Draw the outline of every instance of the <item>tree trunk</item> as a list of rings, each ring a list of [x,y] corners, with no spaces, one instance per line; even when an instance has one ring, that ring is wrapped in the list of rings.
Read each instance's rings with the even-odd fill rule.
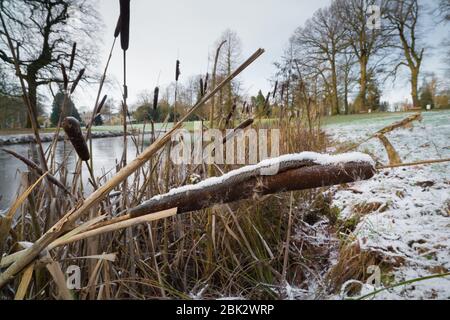
[[[340,114],[340,108],[339,103],[337,77],[336,66],[335,61],[331,60],[332,82],[332,106],[333,110],[332,113],[335,114]]]
[[[30,103],[34,118],[37,120],[38,115],[37,108],[37,84],[36,77],[32,75],[28,75],[25,79],[28,85],[28,94]],[[27,118],[26,124],[26,128],[32,128],[30,114]],[[40,127],[38,122],[36,121],[37,128],[39,129]]]
[[[420,104],[418,94],[418,82],[419,68],[412,68],[411,71],[411,92],[413,104],[414,109],[415,108],[420,108]]]
[[[344,86],[344,107],[345,111],[344,111],[347,116],[349,114],[349,110],[348,93],[349,82],[348,79],[349,77],[347,73],[345,73]]]
[[[355,110],[357,113],[361,111],[367,111],[366,105],[367,89],[367,60],[368,60],[366,56],[362,56],[360,60],[360,91],[358,97],[358,103],[356,103]]]

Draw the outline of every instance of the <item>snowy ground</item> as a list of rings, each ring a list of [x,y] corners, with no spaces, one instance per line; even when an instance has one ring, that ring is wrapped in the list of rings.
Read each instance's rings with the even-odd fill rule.
[[[380,253],[396,262],[392,274],[382,275],[382,279],[390,279],[390,285],[413,279],[450,271],[450,163],[382,170],[371,180],[352,184],[351,188],[338,190],[335,195],[334,205],[340,207],[342,218],[348,218],[355,214],[355,206],[366,203],[373,208],[373,212],[360,214],[361,220],[354,232],[358,241],[363,249]],[[450,111],[423,113],[424,120],[420,123],[416,121],[412,129],[398,129],[386,135],[399,154],[403,162],[444,158],[450,158]],[[374,299],[450,299],[450,277],[440,277],[390,289],[377,294]],[[367,120],[326,126],[326,132],[339,142],[359,141],[385,126],[408,116],[408,113]],[[381,143],[374,139],[359,146],[358,151],[371,153],[379,163],[388,164],[387,155]],[[361,294],[369,293],[375,289],[371,286],[365,285]]]

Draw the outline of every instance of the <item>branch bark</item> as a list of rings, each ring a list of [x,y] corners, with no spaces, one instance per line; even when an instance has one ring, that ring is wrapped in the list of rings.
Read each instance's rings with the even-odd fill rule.
[[[128,216],[132,218],[172,208],[178,208],[178,214],[199,210],[221,204],[233,202],[245,199],[257,198],[263,196],[283,192],[316,188],[369,179],[376,173],[373,165],[367,162],[353,162],[331,165],[320,165],[310,161],[303,161],[280,168],[279,174],[268,176],[260,175],[258,170],[250,174],[229,178],[218,184],[212,184],[204,188],[189,190],[177,193],[169,193],[152,199],[128,211]]]

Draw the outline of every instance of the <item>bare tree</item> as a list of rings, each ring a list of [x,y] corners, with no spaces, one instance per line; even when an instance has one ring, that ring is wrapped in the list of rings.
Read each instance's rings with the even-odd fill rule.
[[[351,111],[350,109],[349,98],[351,91],[352,84],[356,82],[357,80],[355,65],[357,62],[355,55],[351,52],[347,52],[339,56],[338,65],[338,73],[339,77],[338,79],[340,90],[340,96],[342,96],[343,103],[344,107],[344,113],[348,115]]]
[[[81,68],[87,68],[86,78],[93,74],[93,70],[96,66],[97,38],[99,27],[99,15],[91,1],[82,0],[0,0],[0,11],[14,46],[23,78],[27,85],[29,100],[36,114],[36,109],[38,93],[38,87],[62,82],[60,68],[60,64],[69,64],[73,43],[77,41],[77,58],[71,71],[76,75]],[[13,73],[14,63],[6,37],[6,31],[0,26],[0,59],[9,67],[9,71]]]
[[[388,30],[384,28],[369,27],[369,17],[371,14],[368,9],[372,6],[378,5],[380,16],[384,14],[386,7],[385,1],[365,0],[336,0],[333,6],[334,12],[338,17],[341,23],[346,29],[346,35],[348,43],[352,50],[358,60],[360,71],[359,83],[360,85],[355,111],[363,111],[367,110],[366,102],[367,94],[368,75],[372,71],[370,67],[377,63],[372,60],[376,57],[383,60],[384,49],[389,48],[391,40]]]
[[[404,56],[404,60],[400,61],[395,69],[403,65],[409,68],[411,75],[410,79],[411,83],[411,94],[414,108],[420,108],[418,89],[419,74],[422,63],[425,48],[419,44],[419,20],[421,8],[417,0],[408,0],[400,1],[388,0],[388,9],[386,12],[386,17],[390,24],[390,26],[400,41],[399,44],[393,46],[402,50]]]
[[[338,87],[338,57],[346,47],[345,30],[331,8],[324,8],[316,11],[313,17],[307,21],[304,28],[299,28],[294,35],[294,44],[305,58],[304,61],[309,67],[315,66],[317,72],[320,73],[327,86],[329,95],[331,102],[331,109],[333,114],[340,114],[340,109]]]
[[[442,22],[447,24],[450,23],[450,0],[439,0],[439,4],[437,10],[437,15],[442,19],[441,23]],[[446,49],[446,51],[445,56],[443,60],[446,65],[446,69],[448,77],[450,78],[450,40],[448,35],[447,38],[443,41],[443,45]]]
[[[437,7],[438,15],[440,16],[446,21],[450,21],[450,0],[439,0],[438,9]]]
[[[217,48],[225,41],[219,55],[218,66],[219,74],[223,77],[229,76],[234,69],[238,66],[241,60],[242,50],[242,43],[239,37],[236,32],[228,29],[223,32],[220,38],[217,42]],[[236,80],[226,85],[225,91],[225,110],[224,114],[228,114],[231,110],[233,105],[234,97],[237,93],[236,91],[239,86]]]

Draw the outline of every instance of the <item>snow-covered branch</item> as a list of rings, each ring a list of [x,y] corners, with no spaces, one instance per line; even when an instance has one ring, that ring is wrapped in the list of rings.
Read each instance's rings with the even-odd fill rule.
[[[350,153],[338,155],[327,155],[310,152],[298,153],[265,160],[255,165],[246,166],[228,173],[220,177],[212,177],[197,184],[184,186],[171,190],[165,194],[156,196],[129,211],[129,217],[135,217],[173,208],[178,208],[178,213],[184,213],[210,207],[219,204],[228,203],[249,198],[282,192],[315,188],[369,179],[375,174],[374,162],[370,156],[360,153]]]

